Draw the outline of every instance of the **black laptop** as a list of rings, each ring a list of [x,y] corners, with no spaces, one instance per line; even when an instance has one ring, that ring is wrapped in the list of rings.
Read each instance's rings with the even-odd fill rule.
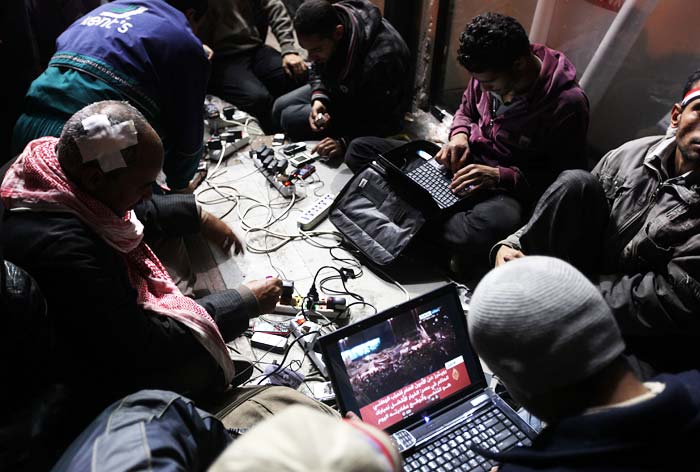
[[[496,452],[530,444],[537,433],[488,387],[480,363],[469,342],[465,315],[460,303],[456,286],[450,284],[322,337],[319,342],[326,366],[342,413],[353,411],[365,421],[382,429],[391,435],[404,456],[406,471],[422,470],[489,470],[492,464],[474,450],[473,446]]]
[[[449,209],[461,201],[463,197],[454,193],[449,187],[452,180],[452,175],[450,171],[436,160],[435,156],[440,149],[436,144],[426,141],[419,140],[408,143],[392,150],[378,157],[379,162],[390,172],[398,176],[408,185],[414,185],[417,189],[421,189],[429,195],[438,209],[443,210]]]

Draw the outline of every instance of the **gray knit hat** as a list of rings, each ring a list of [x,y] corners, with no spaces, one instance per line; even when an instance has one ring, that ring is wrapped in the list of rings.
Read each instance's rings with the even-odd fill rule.
[[[595,286],[575,268],[562,260],[540,256],[529,256],[506,263],[487,274],[478,285],[471,300],[468,321],[470,339],[480,357],[516,397],[530,397],[576,383],[596,373],[608,365],[622,353],[625,347],[617,324],[610,309]]]

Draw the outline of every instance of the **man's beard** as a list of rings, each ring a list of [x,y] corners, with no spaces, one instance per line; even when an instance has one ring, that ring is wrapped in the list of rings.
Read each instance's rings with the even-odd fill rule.
[[[700,164],[700,148],[693,149],[691,146],[700,144],[700,141],[694,140],[687,144],[687,146],[678,144],[678,148],[685,162],[697,164]]]

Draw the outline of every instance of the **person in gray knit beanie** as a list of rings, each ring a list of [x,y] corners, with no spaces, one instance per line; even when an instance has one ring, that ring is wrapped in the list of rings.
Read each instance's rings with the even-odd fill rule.
[[[493,270],[484,277],[477,287],[471,300],[468,321],[470,339],[478,354],[503,383],[514,398],[536,414],[550,420],[559,416],[563,410],[586,408],[591,400],[583,396],[591,389],[581,389],[581,385],[621,359],[625,346],[612,312],[594,285],[574,267],[558,259],[540,256],[529,256],[508,263]],[[542,402],[544,409],[538,408]]]

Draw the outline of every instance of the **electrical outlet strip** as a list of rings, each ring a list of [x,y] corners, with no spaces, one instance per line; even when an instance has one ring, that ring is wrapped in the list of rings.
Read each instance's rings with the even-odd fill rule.
[[[328,373],[320,352],[316,343],[322,334],[319,325],[310,321],[304,321],[298,318],[289,321],[292,335],[296,338],[300,338],[298,343],[304,350],[311,361],[325,378],[328,378]],[[314,332],[317,334],[308,334]]]
[[[258,159],[253,159],[255,166],[260,169],[261,173],[265,176],[272,186],[278,190],[283,197],[287,198],[291,198],[295,193],[295,187],[293,183],[289,182],[289,185],[284,185],[284,182],[279,181],[276,177],[277,175],[276,173],[270,172],[266,169]]]
[[[335,198],[334,194],[326,194],[319,198],[306,210],[300,215],[297,224],[303,231],[308,231],[312,229],[325,219]]]

